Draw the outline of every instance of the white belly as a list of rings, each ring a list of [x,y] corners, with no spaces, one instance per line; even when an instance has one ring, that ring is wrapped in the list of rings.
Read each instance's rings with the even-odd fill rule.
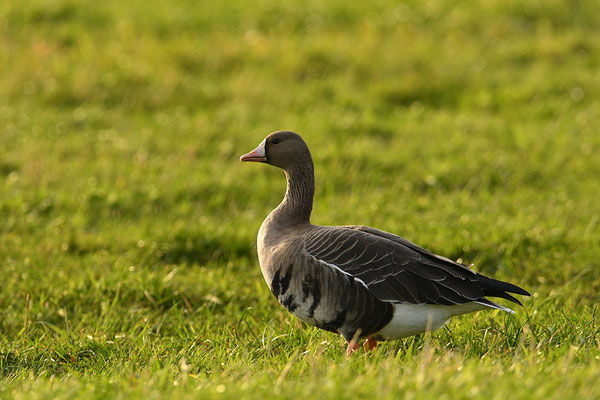
[[[437,330],[445,324],[449,318],[458,315],[489,308],[481,304],[475,303],[467,303],[465,304],[448,306],[425,304],[394,304],[394,313],[390,322],[381,330],[373,336],[378,336],[384,339],[399,339],[429,331]]]

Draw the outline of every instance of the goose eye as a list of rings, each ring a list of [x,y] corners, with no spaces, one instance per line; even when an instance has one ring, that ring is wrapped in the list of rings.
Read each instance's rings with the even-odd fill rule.
[[[275,138],[271,140],[271,142],[272,144],[276,144],[280,143],[280,139],[279,138]]]

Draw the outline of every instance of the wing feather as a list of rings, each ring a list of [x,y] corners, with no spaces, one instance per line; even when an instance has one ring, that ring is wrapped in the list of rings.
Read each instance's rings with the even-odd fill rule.
[[[482,276],[465,265],[434,254],[401,237],[372,228],[360,226],[346,226],[344,227],[319,227],[307,234],[305,248],[309,255],[331,267],[360,280],[374,296],[383,301],[419,304],[431,304],[452,305],[475,301],[485,304],[496,304],[486,299],[485,295],[505,298],[519,304],[518,300],[506,293],[506,291],[522,294],[529,294],[517,286]]]

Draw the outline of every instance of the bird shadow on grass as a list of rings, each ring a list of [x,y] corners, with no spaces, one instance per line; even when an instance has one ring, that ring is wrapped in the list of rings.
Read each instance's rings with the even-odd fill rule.
[[[230,235],[214,236],[197,229],[184,229],[168,235],[161,241],[162,247],[155,253],[159,261],[171,264],[186,264],[191,265],[195,264],[202,265],[212,262],[222,262],[233,259],[250,258],[254,257],[255,250],[253,242],[248,240]]]

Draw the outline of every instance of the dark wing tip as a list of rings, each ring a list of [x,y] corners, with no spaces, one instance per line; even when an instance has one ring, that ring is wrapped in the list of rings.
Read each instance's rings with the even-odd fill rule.
[[[511,293],[528,296],[532,296],[529,292],[522,288],[513,284],[506,282],[501,282],[503,287],[499,290],[502,290]]]

